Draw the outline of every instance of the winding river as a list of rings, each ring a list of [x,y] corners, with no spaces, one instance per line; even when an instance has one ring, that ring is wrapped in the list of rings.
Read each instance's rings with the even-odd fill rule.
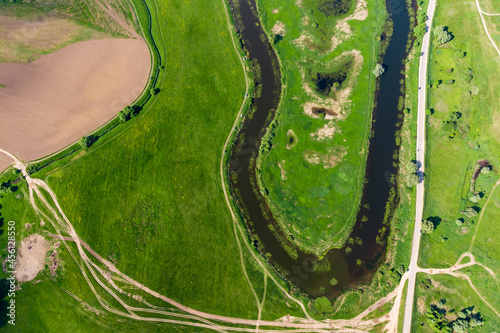
[[[315,297],[325,295],[333,299],[343,288],[351,287],[370,280],[384,258],[389,226],[383,225],[386,203],[396,204],[397,198],[390,195],[391,189],[396,186],[389,181],[391,174],[397,174],[397,161],[392,157],[398,149],[395,138],[401,122],[397,105],[401,92],[400,80],[405,77],[401,74],[407,53],[406,48],[410,22],[408,12],[404,0],[398,13],[393,15],[394,31],[384,58],[386,69],[385,74],[381,77],[376,95],[377,105],[373,111],[372,134],[367,162],[366,175],[367,182],[364,187],[362,201],[355,226],[352,231],[352,236],[362,239],[362,246],[353,246],[350,253],[346,254],[345,248],[329,250],[323,260],[329,260],[331,269],[327,272],[317,273],[313,270],[313,264],[319,260],[315,256],[302,251],[285,237],[258,188],[256,172],[256,163],[261,139],[274,116],[279,103],[281,88],[281,77],[276,54],[265,36],[256,13],[254,0],[231,0],[230,2],[240,36],[250,58],[257,63],[261,74],[256,76],[257,90],[261,91],[254,100],[252,115],[246,118],[240,126],[238,136],[232,148],[228,169],[232,194],[245,221],[249,236],[261,253],[266,254],[269,261],[294,287]],[[377,240],[378,231],[385,226],[386,232]],[[333,287],[330,282],[334,278],[339,282]],[[289,252],[298,254],[292,258]],[[361,266],[358,259],[362,260]]]

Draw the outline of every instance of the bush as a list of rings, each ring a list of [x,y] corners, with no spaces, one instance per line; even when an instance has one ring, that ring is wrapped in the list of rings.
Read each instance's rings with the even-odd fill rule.
[[[407,162],[407,164],[405,166],[406,171],[411,174],[412,173],[416,173],[417,171],[417,166],[416,162],[412,160],[412,161]]]
[[[434,223],[428,220],[424,220],[422,223],[421,227],[422,233],[430,234],[435,230],[435,226]]]
[[[313,305],[314,309],[321,313],[328,313],[332,311],[332,306],[330,301],[324,296],[322,297],[320,297],[313,301],[314,302]]]
[[[83,150],[90,148],[91,144],[92,146],[92,141],[90,137],[84,136],[79,141],[79,143],[82,149],[85,149]]]
[[[338,280],[336,278],[332,278],[330,281],[330,285],[334,286],[338,284]]]
[[[440,45],[446,44],[447,42],[451,41],[453,37],[451,33],[449,33],[445,27],[441,25],[435,28],[433,32],[434,35],[436,40],[437,40]]]
[[[385,71],[384,67],[380,64],[377,64],[373,72],[376,77],[380,77]]]
[[[476,216],[478,213],[476,209],[477,208],[472,207],[469,207],[464,210],[465,211],[460,212],[470,218]]]
[[[480,173],[485,174],[489,174],[491,171],[491,166],[486,166],[482,168]]]
[[[477,194],[474,194],[470,196],[468,197],[470,198],[468,198],[471,202],[476,203],[481,200],[481,195],[479,193],[475,193]]]
[[[125,113],[123,110],[121,111],[119,111],[118,116],[120,123],[125,123],[129,118]]]
[[[418,185],[420,181],[419,176],[414,173],[409,175],[406,178],[407,185],[408,187],[412,187]]]
[[[426,115],[429,116],[433,115],[434,111],[432,108],[427,108],[426,111]]]

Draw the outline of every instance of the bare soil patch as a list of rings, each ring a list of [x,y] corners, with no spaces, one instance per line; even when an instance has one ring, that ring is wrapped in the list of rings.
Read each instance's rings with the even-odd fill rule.
[[[310,134],[313,139],[317,141],[322,141],[324,140],[333,138],[334,135],[336,131],[333,121],[330,121],[322,127],[317,130],[317,131]]]
[[[42,57],[28,64],[12,63],[0,63],[0,81],[8,87],[0,89],[0,98],[2,105],[0,115],[0,140],[2,148],[12,153],[22,160],[34,160],[59,150],[100,126],[117,114],[118,111],[135,100],[146,85],[151,65],[149,51],[144,41],[139,39],[106,39],[81,42],[70,45],[51,54]],[[5,164],[4,157],[0,155],[0,165]]]
[[[285,36],[285,32],[286,32],[284,23],[279,21],[277,21],[271,30],[273,34],[278,35]]]
[[[45,17],[41,15],[36,18],[25,19],[0,15],[0,62],[28,62],[29,58],[38,54],[47,54],[68,45],[76,40],[89,39],[100,39],[110,37],[106,33],[97,31],[87,27],[79,25],[72,21],[56,17]]]
[[[15,265],[16,271],[16,279],[21,282],[32,281],[40,271],[44,269],[46,254],[50,247],[50,241],[45,240],[43,236],[36,234],[34,234],[22,240],[20,249],[19,250]]]

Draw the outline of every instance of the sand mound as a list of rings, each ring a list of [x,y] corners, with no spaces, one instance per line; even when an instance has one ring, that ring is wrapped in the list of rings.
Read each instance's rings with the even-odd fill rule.
[[[23,160],[31,160],[41,158],[62,148],[106,122],[125,106],[131,103],[140,93],[147,82],[151,65],[149,51],[144,41],[137,39],[105,39],[75,43],[27,64],[15,63],[0,63],[0,84],[7,86],[0,89],[0,137],[1,147]],[[4,162],[0,161],[0,172]]]
[[[21,282],[32,281],[40,271],[44,269],[45,263],[45,257],[47,252],[50,247],[50,242],[46,241],[41,235],[34,234],[26,238],[21,241],[21,247],[18,253],[15,265],[16,273],[16,279]]]

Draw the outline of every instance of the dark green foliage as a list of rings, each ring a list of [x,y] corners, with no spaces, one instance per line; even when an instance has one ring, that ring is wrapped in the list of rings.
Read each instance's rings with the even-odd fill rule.
[[[324,14],[328,17],[331,16],[339,16],[347,13],[350,9],[352,4],[352,0],[320,0],[318,3],[318,10]]]
[[[90,148],[91,144],[92,146],[92,141],[90,137],[84,136],[79,141],[79,143],[82,149],[85,149],[83,150]]]
[[[273,42],[275,45],[280,42],[283,38],[283,36],[279,34],[275,34]]]
[[[320,273],[327,272],[331,269],[330,262],[326,258],[322,260],[320,260],[318,259],[313,262],[313,271],[317,273]]]

